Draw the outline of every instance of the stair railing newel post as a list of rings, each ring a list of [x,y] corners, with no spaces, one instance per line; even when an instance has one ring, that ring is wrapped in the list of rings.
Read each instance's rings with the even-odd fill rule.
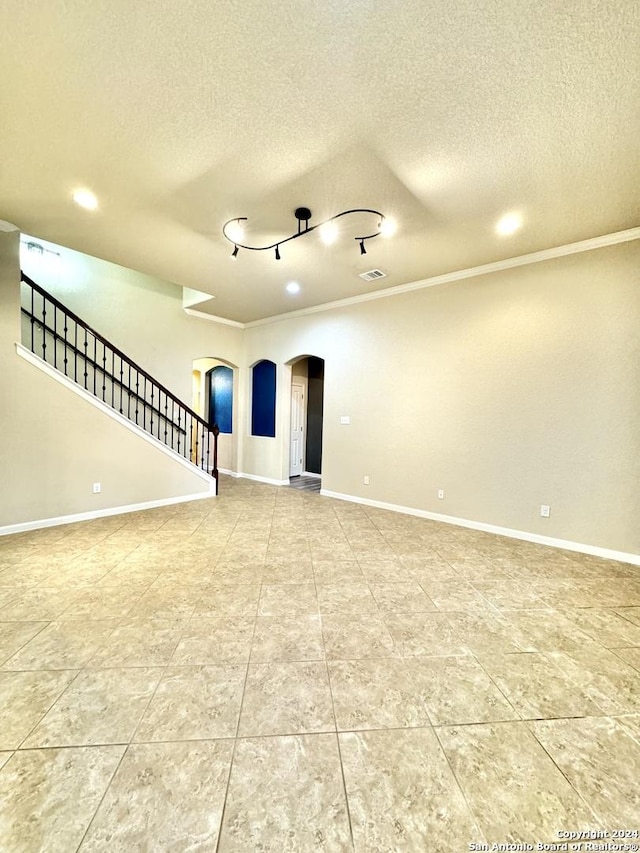
[[[125,415],[124,396],[126,392],[126,416],[131,421],[202,470],[209,472],[210,440],[210,427],[202,418],[115,346],[22,272],[21,281],[30,288],[30,299],[24,299],[21,311],[30,321],[30,335],[25,331],[25,337],[30,339],[31,351],[91,393],[89,369],[93,370],[93,395],[121,414]],[[217,495],[217,437],[219,430],[216,424],[212,430],[214,437],[214,471]],[[57,347],[64,347],[64,370],[58,366]],[[62,313],[64,320],[64,335],[58,330],[57,311]],[[53,322],[47,322],[48,304],[54,308]],[[69,350],[73,355],[73,378],[69,367]],[[48,341],[53,343],[53,356],[47,356]],[[42,328],[42,342],[36,334],[35,325]],[[82,369],[78,376],[78,360]],[[108,391],[109,383],[111,387],[110,403]],[[163,393],[165,397],[163,414],[162,397]],[[90,349],[90,336],[94,338]],[[102,374],[100,383],[97,373]],[[98,342],[103,349],[100,354]]]
[[[218,460],[218,438],[220,431],[218,424],[215,423],[211,431],[214,437],[213,460],[213,467],[212,476],[214,477],[216,484],[216,496],[219,492],[219,483]]]

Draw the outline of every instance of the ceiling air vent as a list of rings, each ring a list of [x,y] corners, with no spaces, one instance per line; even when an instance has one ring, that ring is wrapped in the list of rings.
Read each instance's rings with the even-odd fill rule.
[[[379,269],[374,269],[367,272],[359,274],[359,278],[360,277],[366,281],[371,281],[385,277],[388,275]]]

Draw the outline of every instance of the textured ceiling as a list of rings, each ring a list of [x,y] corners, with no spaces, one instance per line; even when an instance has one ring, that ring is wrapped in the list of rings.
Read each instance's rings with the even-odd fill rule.
[[[274,3],[252,0],[184,0],[172,2],[117,0],[3,0],[0,10],[0,215],[29,233],[215,296],[207,310],[230,319],[248,321],[472,266],[640,225],[640,4],[631,0],[457,0],[406,0],[384,3],[379,0],[303,0]],[[264,243],[292,233],[296,205],[310,206],[317,221],[348,207],[375,207],[399,221],[396,237],[371,241],[365,257],[351,238],[362,223],[349,224],[348,237],[329,249],[314,234],[284,246],[280,263],[270,254],[242,252],[234,263],[220,227],[231,216],[248,216],[251,238]],[[507,239],[494,234],[495,220],[511,209],[523,214],[523,230]],[[89,186],[99,197],[100,209],[90,214],[71,203],[72,190]],[[378,283],[367,284],[356,275],[377,266],[389,274]],[[294,278],[302,287],[300,295],[287,296],[283,286]]]

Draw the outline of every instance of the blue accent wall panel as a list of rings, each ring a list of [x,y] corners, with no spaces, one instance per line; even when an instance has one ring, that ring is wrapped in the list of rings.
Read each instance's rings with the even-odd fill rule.
[[[276,364],[268,360],[259,361],[253,368],[252,377],[252,400],[251,431],[252,435],[260,436],[275,437],[276,374]]]
[[[210,373],[210,415],[209,420],[211,425],[217,423],[221,433],[232,434],[233,406],[233,372],[231,368],[219,364]]]

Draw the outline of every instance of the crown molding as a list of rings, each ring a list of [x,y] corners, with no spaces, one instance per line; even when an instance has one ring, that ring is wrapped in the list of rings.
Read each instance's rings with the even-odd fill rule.
[[[640,226],[629,229],[531,253],[408,283],[337,300],[245,323],[243,328],[254,328],[325,311],[398,295],[434,286],[452,283],[458,281],[580,253],[635,240],[640,239]]]

